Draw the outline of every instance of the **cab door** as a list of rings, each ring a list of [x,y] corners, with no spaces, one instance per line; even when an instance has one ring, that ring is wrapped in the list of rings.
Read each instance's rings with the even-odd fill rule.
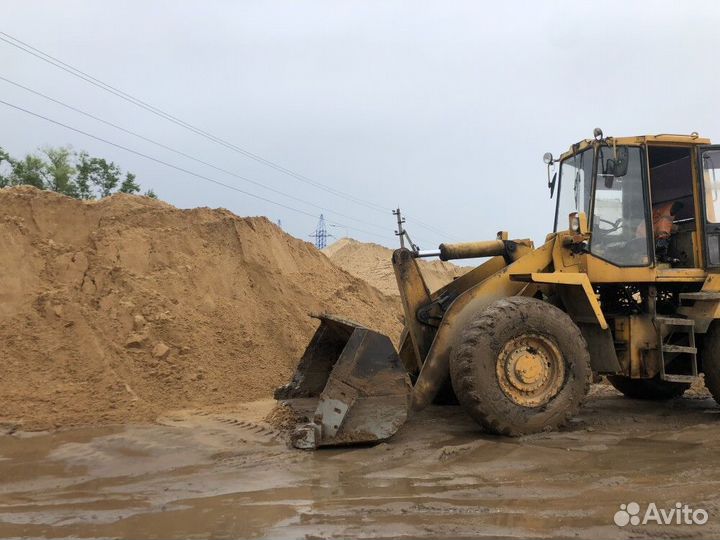
[[[720,268],[720,144],[711,146],[701,146],[698,150],[699,161],[698,165],[700,188],[703,210],[705,265],[709,268]]]

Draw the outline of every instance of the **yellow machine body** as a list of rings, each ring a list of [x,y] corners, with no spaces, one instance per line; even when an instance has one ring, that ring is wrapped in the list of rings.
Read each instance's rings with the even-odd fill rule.
[[[596,138],[577,143],[559,157],[559,174],[548,182],[557,199],[554,230],[538,248],[528,239],[510,240],[507,232],[499,232],[496,239],[458,244],[442,244],[437,254],[444,260],[484,257],[488,260],[436,291],[429,291],[418,262],[420,251],[403,248],[394,251],[392,259],[405,317],[405,328],[397,351],[412,384],[408,401],[410,410],[419,411],[451,389],[473,417],[490,430],[509,435],[543,430],[539,413],[550,408],[564,383],[587,375],[572,363],[588,361],[593,374],[606,374],[615,386],[628,396],[667,397],[681,393],[705,370],[720,371],[720,354],[701,353],[700,343],[720,316],[720,196],[720,149],[696,134],[604,138],[596,133]],[[542,305],[547,306],[548,317],[563,318],[583,350],[568,359],[568,338],[543,330]],[[653,220],[661,204],[673,208],[671,237],[655,235]],[[499,332],[492,317],[502,326],[517,311],[519,319],[513,334]],[[484,340],[489,334],[503,340],[492,353],[471,350],[476,347],[492,348],[494,342]],[[567,410],[579,406],[582,384],[578,383]],[[508,423],[494,403],[507,398]],[[547,421],[551,428],[560,424],[563,409]],[[485,399],[477,389],[488,388],[497,398]],[[507,298],[527,298],[507,304]],[[572,211],[563,215],[563,204]],[[529,328],[521,330],[525,318]],[[720,372],[717,376],[720,396]]]

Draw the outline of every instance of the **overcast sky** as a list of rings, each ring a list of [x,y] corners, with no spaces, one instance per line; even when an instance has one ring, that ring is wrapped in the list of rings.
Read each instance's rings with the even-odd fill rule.
[[[4,1],[0,30],[224,140],[351,197],[342,198],[256,162],[119,99],[4,42],[0,42],[0,75],[232,172],[319,206],[324,210],[275,193],[164,150],[0,81],[1,99],[219,181],[306,212],[302,214],[193,177],[0,105],[0,144],[17,157],[46,145],[69,145],[112,160],[137,174],[140,183],[178,207],[225,207],[240,215],[266,215],[295,236],[308,239],[322,210],[329,220],[343,225],[329,228],[330,233],[395,246],[393,208],[398,205],[408,214],[408,229],[422,248],[434,247],[443,240],[491,239],[499,229],[540,242],[552,228],[552,212],[542,155],[546,150],[558,154],[599,127],[608,135],[697,132],[720,141],[720,119],[716,103],[720,94],[720,1],[581,2],[257,1]],[[386,210],[352,202],[349,198],[361,199]]]

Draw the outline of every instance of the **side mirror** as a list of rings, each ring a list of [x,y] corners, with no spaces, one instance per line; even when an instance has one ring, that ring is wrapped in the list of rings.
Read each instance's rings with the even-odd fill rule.
[[[557,172],[555,172],[551,180],[550,173],[551,168],[556,163],[553,156],[551,152],[546,152],[543,156],[543,161],[547,166],[548,187],[550,190],[550,198],[552,199],[554,192],[557,176]]]
[[[611,175],[614,177],[622,177],[627,174],[629,157],[629,152],[628,147],[622,146],[615,149],[614,158],[609,158],[606,162],[606,173]]]
[[[552,199],[553,197],[557,179],[557,173],[556,171],[553,175],[552,180],[548,180],[548,187],[550,190],[550,198]]]

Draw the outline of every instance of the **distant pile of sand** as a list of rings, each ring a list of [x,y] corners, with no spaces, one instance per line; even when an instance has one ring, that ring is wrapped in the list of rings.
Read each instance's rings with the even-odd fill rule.
[[[0,191],[0,424],[20,424],[25,429],[151,419],[165,410],[271,397],[272,388],[287,381],[318,322],[306,315],[311,311],[327,311],[359,321],[396,339],[401,328],[399,303],[335,266],[311,245],[287,235],[265,218],[241,218],[225,210],[198,209],[180,210],[157,200],[120,194],[100,201],[84,202],[23,186]]]
[[[390,295],[399,295],[391,260],[392,250],[383,246],[372,243],[362,243],[350,238],[342,238],[322,250],[331,261],[351,274],[367,282],[384,293]],[[419,260],[420,268],[431,292],[435,291],[471,269],[467,267],[461,267],[448,262]]]

